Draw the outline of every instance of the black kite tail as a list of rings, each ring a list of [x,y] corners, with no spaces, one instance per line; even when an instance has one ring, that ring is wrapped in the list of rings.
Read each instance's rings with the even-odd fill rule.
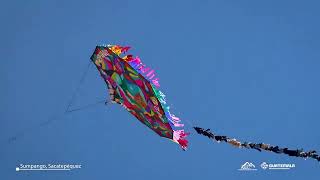
[[[267,144],[261,143],[243,142],[243,143],[233,138],[230,138],[226,136],[217,135],[213,133],[212,133],[210,129],[205,129],[198,127],[193,127],[198,134],[205,136],[215,141],[220,142],[222,141],[230,144],[236,147],[241,148],[254,149],[261,152],[263,150],[273,152],[279,154],[285,154],[289,156],[292,156],[306,158],[312,158],[320,162],[320,157],[315,150],[307,151],[306,152],[301,149],[292,150],[287,148],[281,148],[278,146],[274,146]]]

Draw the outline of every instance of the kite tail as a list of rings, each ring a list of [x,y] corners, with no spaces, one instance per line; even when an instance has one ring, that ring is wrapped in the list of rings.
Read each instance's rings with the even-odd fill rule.
[[[289,150],[291,149],[285,148],[281,148],[278,146],[274,146],[267,144],[261,143],[243,142],[243,143],[233,138],[230,138],[226,136],[214,135],[216,134],[212,133],[210,129],[205,129],[198,127],[193,127],[198,134],[208,137],[208,138],[213,140],[219,142],[223,141],[232,145],[236,147],[241,148],[254,149],[260,152],[263,150],[273,152],[279,154],[285,154],[289,156],[292,156],[306,158],[312,158],[320,162],[320,157],[315,150],[307,151],[303,151],[303,149]]]

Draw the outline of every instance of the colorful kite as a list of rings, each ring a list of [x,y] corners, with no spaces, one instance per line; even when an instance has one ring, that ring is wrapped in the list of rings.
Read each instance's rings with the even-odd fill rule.
[[[121,105],[141,122],[147,126],[159,135],[172,140],[180,145],[185,150],[188,145],[188,141],[185,139],[188,134],[182,128],[184,125],[180,123],[180,119],[171,113],[165,99],[165,95],[158,89],[159,85],[159,80],[156,76],[154,70],[147,67],[142,63],[139,57],[134,57],[130,55],[123,56],[129,49],[129,47],[123,47],[116,45],[108,45],[106,46],[97,46],[91,59],[96,66],[101,76],[107,84],[112,102],[117,103]]]
[[[112,102],[120,104],[140,121],[161,136],[172,140],[177,143],[185,150],[189,144],[186,138],[189,133],[186,133],[182,128],[184,125],[180,123],[180,119],[172,114],[170,112],[163,93],[158,89],[160,85],[159,80],[156,76],[154,70],[147,67],[141,62],[140,58],[125,54],[131,47],[123,47],[116,45],[108,45],[106,46],[97,46],[91,59],[97,68],[108,87],[110,96]],[[305,158],[313,158],[320,162],[320,157],[314,150],[305,152],[301,149],[292,150],[287,148],[281,148],[263,143],[241,142],[233,138],[213,134],[210,129],[205,129],[198,127],[193,127],[197,133],[218,142],[225,142],[239,148],[255,149],[261,152],[263,150],[280,154]]]

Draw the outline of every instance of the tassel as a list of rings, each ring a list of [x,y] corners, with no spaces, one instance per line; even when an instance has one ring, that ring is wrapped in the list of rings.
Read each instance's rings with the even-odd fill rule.
[[[185,133],[184,130],[173,130],[173,141],[179,144],[183,150],[186,150],[188,146],[188,140],[185,138],[191,133]]]

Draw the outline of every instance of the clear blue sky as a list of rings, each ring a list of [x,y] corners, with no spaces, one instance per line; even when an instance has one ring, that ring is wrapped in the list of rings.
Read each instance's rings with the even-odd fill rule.
[[[190,135],[190,148],[185,153],[175,144],[158,136],[140,123],[136,119],[120,106],[114,105],[108,107],[100,106],[64,116],[50,124],[38,127],[51,117],[64,111],[67,102],[71,97],[96,45],[104,43],[127,45],[133,46],[133,53],[139,55],[147,65],[154,68],[160,78],[161,88],[164,92],[175,113],[183,119],[187,119],[200,126],[210,128],[215,132],[244,140],[269,143],[294,148],[316,149],[320,151],[319,139],[320,75],[320,31],[319,18],[320,20],[319,1],[218,1],[214,0],[148,1],[108,0],[102,1],[49,1],[39,0],[25,1],[2,1],[0,9],[1,26],[0,31],[1,74],[0,129],[1,146],[0,151],[0,180],[81,179],[186,179],[263,179],[318,179],[320,174],[320,165],[315,161],[289,157],[265,152],[237,149],[225,144],[211,143],[208,139],[194,134]],[[85,82],[82,86],[76,99],[75,106],[91,103],[108,97],[106,91],[106,87],[95,68],[91,67]],[[27,164],[66,163],[82,164],[82,169],[69,172],[15,172],[15,167],[21,163]],[[295,163],[297,168],[287,171],[264,171],[257,166],[264,161],[271,163]],[[259,170],[255,172],[241,172],[237,170],[245,161],[253,162]],[[26,132],[13,143],[6,143],[7,139],[20,132]]]

